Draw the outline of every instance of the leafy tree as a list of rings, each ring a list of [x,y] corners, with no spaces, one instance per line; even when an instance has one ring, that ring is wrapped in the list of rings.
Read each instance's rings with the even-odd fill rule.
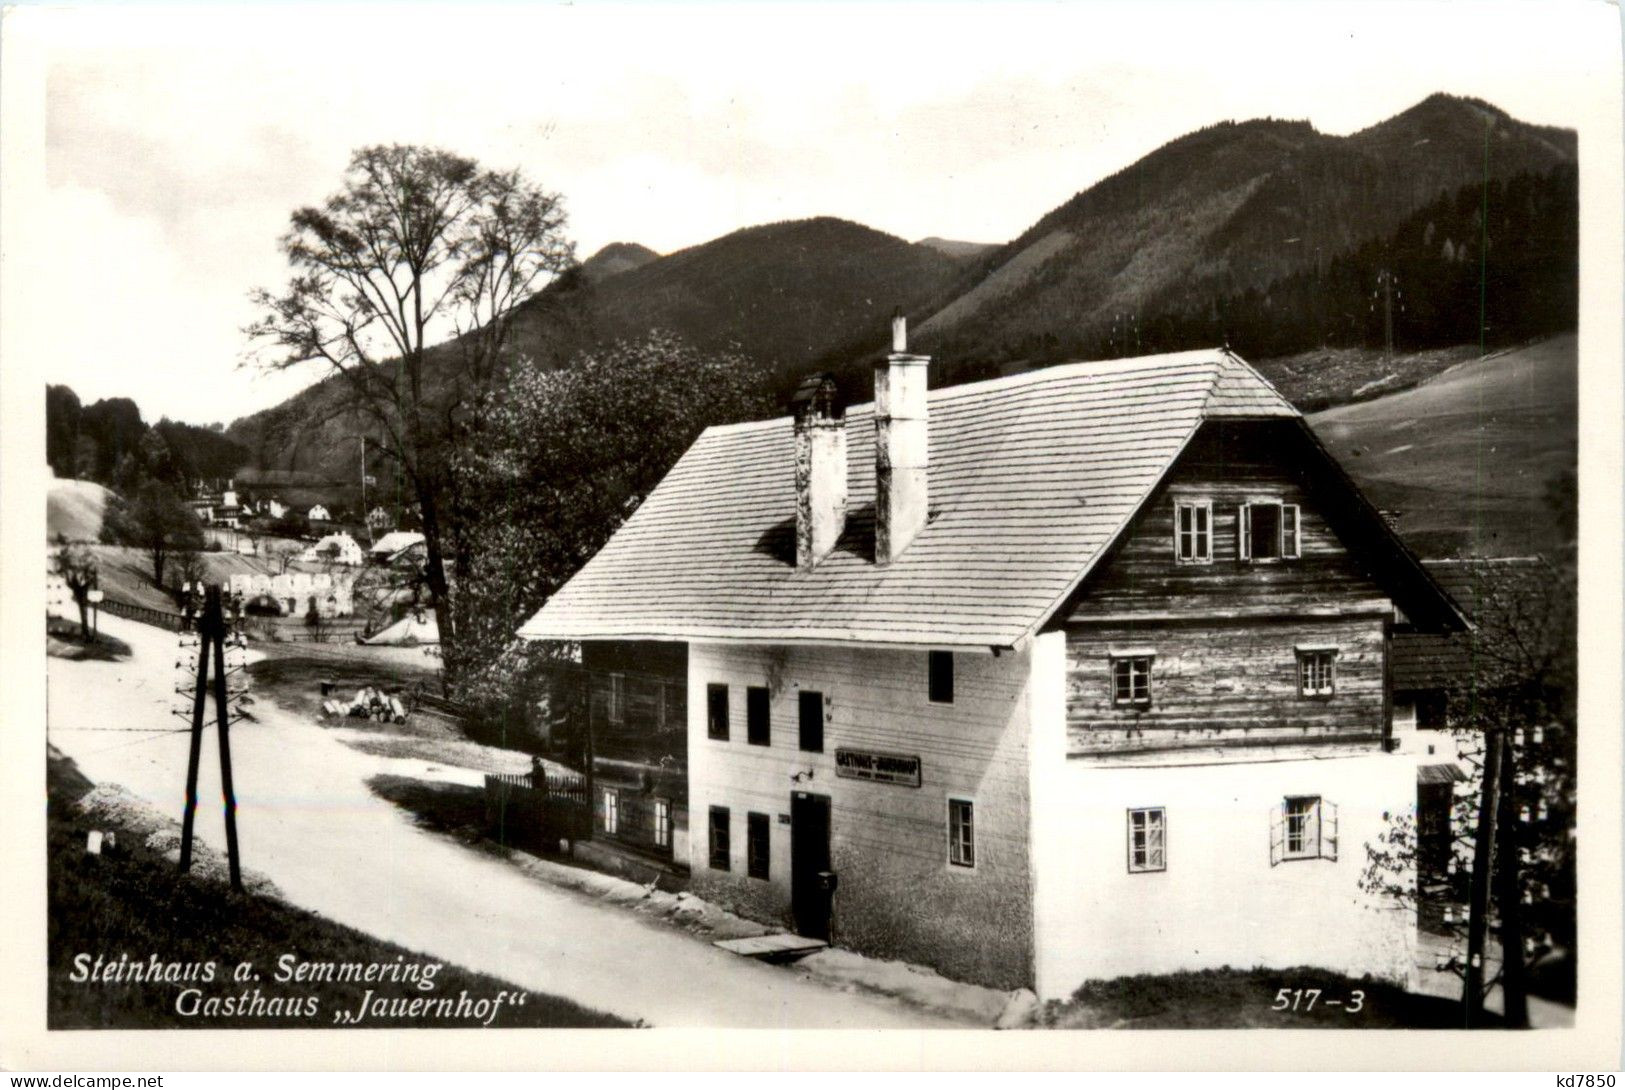
[[[451,453],[466,437],[471,407],[496,384],[515,307],[575,262],[561,198],[527,181],[519,172],[482,169],[474,160],[433,148],[394,145],[363,147],[353,154],[339,190],[321,206],[297,209],[281,245],[293,272],[281,294],[261,289],[251,294],[263,316],[245,331],[259,343],[263,364],[276,370],[314,362],[339,381],[347,405],[374,429],[417,500],[427,551],[427,579],[443,644],[450,648],[457,638],[447,573],[448,531],[457,513]],[[443,382],[424,366],[433,342],[448,335],[457,366]]]
[[[565,369],[551,370],[524,361],[484,405],[481,439],[458,452],[468,505],[478,514],[462,529],[472,577],[458,583],[456,597],[459,640],[454,649],[441,645],[449,664],[478,688],[476,676],[512,645],[516,628],[589,559],[632,512],[706,426],[760,415],[767,407],[758,393],[755,366],[739,354],[702,352],[666,333],[656,331],[643,339],[584,354]],[[507,681],[499,671],[485,678],[501,687]]]
[[[197,518],[169,485],[150,480],[138,487],[133,502],[110,504],[104,522],[103,537],[119,544],[141,548],[147,551],[151,559],[154,584],[163,587],[165,565],[171,554],[180,551],[202,549],[203,535]]]
[[[89,592],[98,586],[99,580],[98,566],[93,555],[86,548],[69,544],[63,536],[58,534],[58,548],[54,558],[54,570],[64,580],[78,608],[82,637],[88,641],[91,637],[88,616]]]
[[[1502,959],[1500,972],[1484,976],[1484,989],[1503,984],[1511,1020],[1518,1021],[1524,985],[1519,966],[1555,954],[1576,955],[1574,846],[1576,727],[1576,581],[1567,557],[1524,565],[1486,560],[1477,564],[1468,609],[1478,627],[1463,639],[1470,668],[1448,689],[1446,715],[1469,778],[1456,788],[1446,829],[1425,830],[1411,814],[1394,815],[1376,841],[1368,845],[1363,886],[1421,908],[1465,904],[1478,867],[1493,868],[1476,876],[1491,888],[1490,928],[1505,951],[1510,947],[1518,956]],[[1495,771],[1499,800],[1493,850],[1480,857],[1477,840],[1486,775],[1502,761],[1509,754],[1513,767]],[[1467,915],[1453,910],[1442,919],[1443,928],[1456,942],[1448,968],[1466,977]],[[1463,994],[1471,1009],[1483,998]],[[1511,744],[1490,752],[1504,738]]]

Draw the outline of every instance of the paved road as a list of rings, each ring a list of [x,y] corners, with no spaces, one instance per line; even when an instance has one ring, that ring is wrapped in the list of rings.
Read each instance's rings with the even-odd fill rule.
[[[875,1028],[936,1027],[951,1024],[897,1002],[844,992],[783,970],[724,953],[689,935],[524,876],[513,866],[417,828],[400,810],[369,792],[364,781],[379,772],[423,770],[423,763],[369,756],[346,746],[321,729],[264,701],[254,706],[257,720],[232,727],[232,747],[243,864],[270,877],[292,902],[386,940],[542,992],[566,996],[592,1008],[655,1025],[778,1028]],[[103,614],[101,626],[133,647],[126,663],[49,661],[49,737],[92,781],[117,783],[178,817],[181,811],[187,750],[187,734],[136,734],[133,729],[184,727],[174,715],[175,636]],[[225,850],[214,731],[205,737],[197,833],[215,848]]]

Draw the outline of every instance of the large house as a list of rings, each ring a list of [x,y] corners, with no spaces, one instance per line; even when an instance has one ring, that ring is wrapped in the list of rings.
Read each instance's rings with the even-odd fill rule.
[[[1244,361],[1221,349],[1072,365],[927,392],[927,358],[907,353],[898,321],[891,355],[876,367],[874,403],[844,409],[829,377],[804,382],[789,417],[707,429],[602,550],[521,629],[521,636],[601,647],[646,640],[686,646],[688,859],[696,892],[748,915],[875,955],[925,963],[958,978],[1060,998],[1088,979],[1206,967],[1310,965],[1405,980],[1414,970],[1415,913],[1362,892],[1363,845],[1416,803],[1419,757],[1393,740],[1388,651],[1395,628],[1449,632],[1465,619],[1314,436],[1298,412]]]

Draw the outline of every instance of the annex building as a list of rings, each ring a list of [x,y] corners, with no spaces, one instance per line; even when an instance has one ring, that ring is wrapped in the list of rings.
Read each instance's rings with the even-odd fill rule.
[[[1413,969],[1414,911],[1363,894],[1364,844],[1416,802],[1419,757],[1393,737],[1389,662],[1394,630],[1458,631],[1463,616],[1321,445],[1296,410],[1242,359],[1220,349],[1064,366],[928,392],[927,358],[907,353],[899,320],[892,354],[876,367],[874,403],[844,407],[827,375],[803,383],[789,417],[707,429],[602,550],[519,631],[527,638],[624,645],[648,641],[686,646],[687,858],[696,892],[746,914],[871,954],[929,964],[956,978],[1060,998],[1086,979],[1217,966],[1314,966],[1404,980]]]

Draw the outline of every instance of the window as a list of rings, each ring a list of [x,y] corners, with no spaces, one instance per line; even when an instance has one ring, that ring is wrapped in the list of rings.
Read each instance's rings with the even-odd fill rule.
[[[1181,502],[1176,505],[1176,559],[1185,562],[1210,562],[1212,558],[1212,528],[1211,504],[1207,502]]]
[[[620,674],[611,674],[607,677],[606,698],[606,718],[609,724],[620,725],[625,721],[625,677]]]
[[[1150,686],[1153,655],[1146,653],[1112,656],[1112,684],[1113,704],[1119,706],[1148,706],[1152,699]]]
[[[824,716],[823,699],[820,692],[802,690],[799,694],[799,747],[801,751],[819,753],[823,752],[823,736]]]
[[[1245,504],[1239,510],[1239,557],[1244,560],[1269,561],[1300,556],[1299,509],[1296,505],[1286,505],[1276,502]]]
[[[974,822],[974,805],[971,800],[950,798],[948,802],[948,858],[950,865],[972,869],[975,865]]]
[[[1130,872],[1153,872],[1166,870],[1165,821],[1165,808],[1152,808],[1132,809],[1128,811],[1128,868]]]
[[[764,746],[770,745],[771,730],[770,715],[770,691],[764,687],[748,687],[747,692],[747,743],[751,745]]]
[[[747,817],[747,873],[749,877],[765,880],[769,878],[770,859],[769,818],[767,814],[750,812]]]
[[[954,703],[954,658],[952,652],[944,651],[930,651],[928,655],[928,698],[933,703]]]
[[[730,813],[727,807],[711,806],[709,810],[709,863],[711,868],[726,871],[730,869]]]
[[[653,807],[654,842],[657,847],[668,849],[671,845],[671,810],[669,800],[656,798]]]
[[[1334,691],[1335,661],[1337,653],[1335,649],[1311,649],[1301,648],[1297,652],[1301,695],[1308,697],[1330,697]]]
[[[707,711],[708,735],[710,739],[727,741],[729,737],[729,702],[728,685],[712,683],[707,685]]]
[[[1285,825],[1284,857],[1289,858],[1312,858],[1318,855],[1319,839],[1319,797],[1301,796],[1286,799],[1284,805]]]
[[[601,824],[606,834],[615,835],[618,831],[619,805],[618,793],[617,789],[607,788],[602,791]]]
[[[1272,814],[1271,843],[1271,865],[1291,860],[1314,859],[1336,860],[1338,843],[1338,813],[1336,805],[1317,796],[1287,796]]]

